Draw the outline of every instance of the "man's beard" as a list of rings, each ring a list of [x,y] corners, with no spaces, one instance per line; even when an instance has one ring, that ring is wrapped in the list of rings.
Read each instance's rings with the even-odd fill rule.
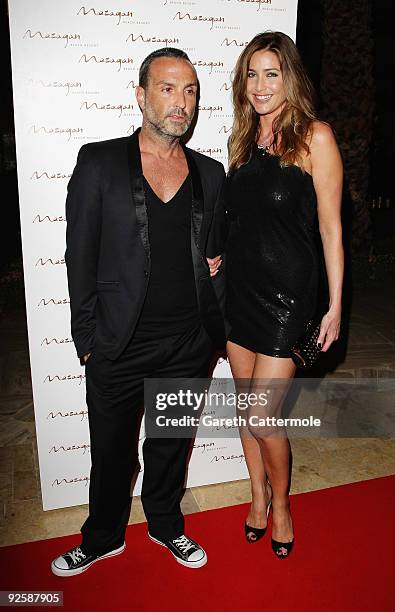
[[[182,111],[175,109],[171,109],[165,118],[161,119],[157,116],[154,110],[146,100],[144,112],[144,117],[147,122],[157,133],[159,135],[166,138],[178,138],[184,135],[187,131],[192,121],[193,115],[189,116]],[[185,118],[185,122],[178,124],[169,120],[168,115],[178,115]]]

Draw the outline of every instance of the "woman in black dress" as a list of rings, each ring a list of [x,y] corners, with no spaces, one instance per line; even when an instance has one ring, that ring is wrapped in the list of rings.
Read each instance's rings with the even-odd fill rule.
[[[234,121],[229,147],[230,157],[226,191],[229,231],[226,249],[227,277],[227,314],[231,327],[227,349],[233,375],[240,389],[252,392],[260,388],[259,382],[276,379],[284,383],[273,396],[267,416],[278,415],[287,389],[295,372],[290,350],[304,331],[307,321],[314,315],[317,299],[319,260],[314,231],[316,220],[322,242],[329,289],[329,307],[322,319],[318,343],[324,353],[339,336],[343,271],[343,254],[340,212],[342,187],[342,163],[333,132],[327,124],[316,120],[312,102],[312,90],[293,41],[281,32],[266,32],[256,36],[244,49],[236,65],[233,83]],[[247,541],[254,542],[265,533],[270,506],[273,512],[272,547],[278,558],[285,558],[292,548],[294,536],[289,504],[290,445],[285,433],[279,436],[249,424],[241,436],[251,481],[252,501],[245,528]]]

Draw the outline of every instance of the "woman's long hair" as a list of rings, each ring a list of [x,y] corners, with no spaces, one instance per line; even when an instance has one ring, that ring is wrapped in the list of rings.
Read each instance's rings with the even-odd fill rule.
[[[280,156],[280,162],[282,166],[293,164],[299,164],[303,170],[303,152],[309,154],[309,147],[306,141],[312,121],[316,118],[313,101],[313,87],[305,71],[298,51],[292,39],[283,33],[267,31],[254,37],[245,48],[238,59],[235,69],[233,81],[233,93],[234,119],[232,133],[229,142],[229,171],[232,172],[247,162],[250,157],[252,147],[259,137],[260,133],[259,115],[248,100],[246,94],[246,88],[249,66],[252,55],[259,50],[266,50],[274,52],[277,56],[280,63],[286,98],[285,104],[281,112],[273,123],[273,132],[274,136],[273,147],[274,152]]]

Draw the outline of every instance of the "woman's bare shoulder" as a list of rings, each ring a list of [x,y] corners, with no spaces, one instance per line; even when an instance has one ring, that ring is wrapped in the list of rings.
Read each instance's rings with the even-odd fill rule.
[[[319,148],[332,145],[336,142],[335,136],[333,130],[330,125],[326,122],[319,120],[314,120],[310,127],[310,146]]]

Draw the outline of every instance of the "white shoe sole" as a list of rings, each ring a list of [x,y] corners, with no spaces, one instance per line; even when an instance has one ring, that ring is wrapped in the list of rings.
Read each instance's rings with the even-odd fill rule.
[[[51,570],[54,575],[61,577],[65,577],[74,576],[82,573],[89,569],[92,565],[98,561],[118,555],[124,552],[126,546],[125,542],[122,546],[99,557],[94,560],[82,568],[67,570],[61,569],[56,567],[53,560],[51,566]]]
[[[204,551],[204,556],[200,561],[194,562],[188,562],[184,561],[176,556],[164,543],[151,536],[148,531],[148,536],[153,542],[158,544],[166,548],[173,556],[178,563],[186,567],[194,569],[195,568],[199,568],[204,566],[207,562],[207,555]]]

